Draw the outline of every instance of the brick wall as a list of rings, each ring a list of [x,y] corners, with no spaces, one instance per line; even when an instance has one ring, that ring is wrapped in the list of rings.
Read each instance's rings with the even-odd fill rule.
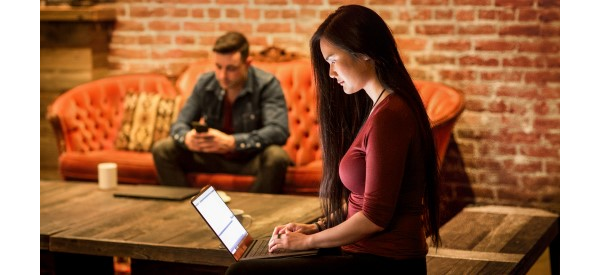
[[[327,14],[343,3],[354,3],[368,6],[378,12],[386,21],[396,36],[402,56],[414,78],[443,82],[464,92],[466,99],[466,109],[456,126],[443,169],[446,180],[444,192],[452,203],[491,203],[536,206],[559,210],[560,202],[560,2],[556,0],[361,0],[351,1],[315,0],[118,0],[119,10],[116,28],[112,38],[110,58],[112,69],[116,71],[155,71],[176,75],[189,61],[208,56],[214,40],[225,31],[236,30],[246,33],[252,43],[251,51],[257,51],[272,44],[308,56],[308,42],[314,30]]]

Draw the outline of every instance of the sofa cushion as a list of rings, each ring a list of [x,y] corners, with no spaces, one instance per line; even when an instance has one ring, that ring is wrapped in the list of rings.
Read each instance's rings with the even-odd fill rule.
[[[169,133],[170,126],[176,119],[180,109],[182,97],[178,96],[173,97],[153,93],[139,92],[128,92],[125,97],[124,102],[124,115],[121,126],[115,141],[115,148],[120,150],[143,151],[149,151],[154,142],[167,137]]]
[[[68,180],[76,180],[97,181],[98,175],[97,167],[99,163],[108,162],[113,162],[117,164],[117,171],[118,183],[143,184],[148,184],[153,185],[158,184],[156,172],[151,154],[147,152],[141,152],[118,150],[97,150],[99,151],[79,152],[70,151],[64,153],[59,156],[59,160],[60,172],[63,179]]]

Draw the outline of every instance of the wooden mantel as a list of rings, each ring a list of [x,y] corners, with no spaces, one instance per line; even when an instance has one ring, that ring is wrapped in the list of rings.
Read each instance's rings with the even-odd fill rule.
[[[115,21],[117,12],[115,4],[98,4],[93,6],[81,7],[75,7],[67,5],[52,5],[40,6],[40,21]]]
[[[109,69],[108,55],[110,42],[117,17],[117,7],[115,3],[105,3],[88,6],[50,5],[40,5],[40,66],[41,88],[42,92],[47,91],[61,92],[85,82],[102,77],[108,73]]]

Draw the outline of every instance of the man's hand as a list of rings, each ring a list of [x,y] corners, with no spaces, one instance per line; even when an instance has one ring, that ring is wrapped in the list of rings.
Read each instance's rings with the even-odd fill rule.
[[[235,147],[235,140],[232,135],[228,135],[216,129],[209,128],[208,132],[198,133],[193,129],[186,134],[185,141],[186,147],[192,151],[207,153],[212,153],[223,154],[228,153],[233,151]]]

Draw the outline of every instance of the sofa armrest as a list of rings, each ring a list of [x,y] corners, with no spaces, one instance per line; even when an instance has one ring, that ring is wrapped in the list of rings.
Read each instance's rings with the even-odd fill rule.
[[[48,109],[47,113],[46,118],[52,126],[53,132],[54,133],[59,155],[65,152],[66,151],[65,146],[65,141],[63,131],[60,120],[59,116],[54,112]]]
[[[48,106],[47,117],[53,127],[57,140],[57,144],[60,154],[68,151],[79,152],[84,152],[113,149],[116,138],[120,129],[122,120],[124,116],[124,102],[127,92],[137,93],[141,92],[154,93],[173,96],[178,94],[170,81],[162,74],[148,74],[133,74],[112,76],[88,82],[77,86],[60,95],[53,103]]]

